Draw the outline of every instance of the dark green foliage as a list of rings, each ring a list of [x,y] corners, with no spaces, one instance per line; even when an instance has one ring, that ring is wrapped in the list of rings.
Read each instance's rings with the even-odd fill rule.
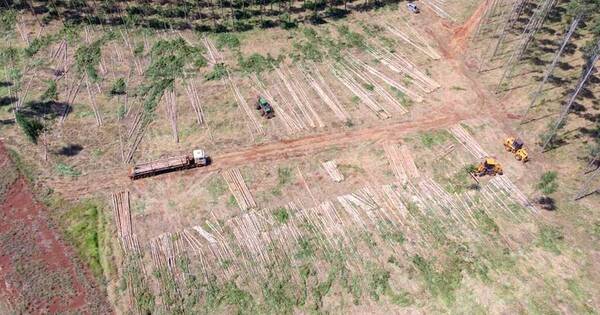
[[[397,245],[404,243],[405,239],[403,233],[399,230],[392,227],[386,227],[388,228],[384,228],[381,234],[381,237],[385,240],[389,242],[394,243]]]
[[[6,10],[3,9],[0,13],[0,31],[3,32],[10,32],[14,30],[14,27],[16,23],[17,11],[12,9]]]
[[[390,272],[380,268],[376,268],[370,272],[368,280],[368,285],[370,294],[372,299],[376,301],[379,301],[381,295],[385,294],[389,290],[389,286]]]
[[[266,57],[258,53],[254,53],[246,58],[242,55],[238,56],[238,65],[240,69],[243,73],[250,74],[252,73],[259,74],[263,72],[271,70],[280,63],[269,54],[268,53]]]
[[[296,254],[296,258],[299,259],[306,259],[310,258],[314,256],[315,252],[314,248],[310,240],[306,238],[301,238],[298,242],[299,248]]]
[[[205,80],[209,81],[214,80],[219,80],[227,74],[227,69],[225,65],[221,63],[219,63],[214,65],[213,70],[209,73],[205,75]]]
[[[460,286],[463,276],[463,270],[475,271],[472,264],[472,260],[470,251],[466,246],[459,244],[452,244],[446,254],[447,258],[444,262],[440,271],[435,268],[433,264],[421,256],[417,255],[412,258],[412,263],[420,273],[424,280],[428,289],[433,296],[441,297],[444,302],[449,305],[453,304],[455,297],[455,292]]]
[[[47,83],[48,85],[46,90],[41,97],[41,100],[45,102],[54,101],[58,100],[58,95],[56,81],[52,80],[48,80]]]
[[[118,78],[112,85],[110,90],[110,94],[113,95],[122,95],[126,93],[126,83],[124,78]]]
[[[38,137],[42,133],[44,129],[44,125],[36,119],[26,117],[21,113],[17,111],[15,114],[16,122],[23,131],[26,136],[32,143],[37,144]]]
[[[139,94],[144,98],[144,108],[147,116],[144,119],[149,120],[164,92],[168,89],[173,89],[175,80],[184,76],[184,71],[190,67],[196,68],[206,66],[206,61],[202,55],[202,49],[189,45],[181,38],[171,40],[160,40],[154,44],[150,52],[151,62],[145,72],[145,81],[140,88]]]
[[[276,211],[272,214],[276,217],[275,218],[279,223],[284,224],[289,220],[289,214],[287,210],[287,209],[282,207],[275,210]]]
[[[97,82],[100,78],[99,77],[97,68],[100,62],[101,56],[101,48],[104,44],[104,40],[100,39],[88,45],[81,45],[76,51],[75,55],[75,59],[76,67],[79,73],[84,74],[93,82]]]
[[[24,51],[27,56],[31,57],[38,53],[40,50],[48,46],[55,40],[55,36],[51,34],[52,35],[44,35],[33,39],[29,44],[29,45]]]
[[[277,276],[272,276],[270,281],[262,285],[262,293],[267,309],[265,313],[272,314],[291,314],[298,301],[294,295],[293,286],[288,276],[279,277]]]
[[[550,171],[543,173],[537,185],[537,189],[545,195],[548,195],[553,193],[557,190],[558,186],[558,184],[556,181],[557,177],[557,173],[554,171]]]
[[[354,47],[363,49],[366,48],[366,45],[364,36],[358,33],[351,31],[346,25],[342,25],[337,28],[338,32],[342,38],[343,42],[343,44],[347,47]]]
[[[0,64],[11,64],[13,65],[19,62],[21,58],[21,52],[19,49],[12,47],[8,47],[4,48],[0,48]]]
[[[239,39],[235,34],[231,33],[221,33],[217,35],[216,40],[216,47],[220,50],[224,47],[226,47],[231,50],[235,50],[239,49],[240,45],[240,41]]]

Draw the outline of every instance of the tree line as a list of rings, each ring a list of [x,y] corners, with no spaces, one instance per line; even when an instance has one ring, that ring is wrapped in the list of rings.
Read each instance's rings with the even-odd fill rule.
[[[68,23],[103,25],[126,25],[139,26],[156,29],[191,29],[210,32],[243,31],[257,27],[262,28],[270,28],[275,27],[292,28],[301,23],[308,22],[318,24],[324,23],[328,20],[342,18],[352,11],[367,11],[390,5],[395,6],[406,0],[186,0],[169,2],[139,1],[120,1],[112,0],[96,1],[74,0],[56,0],[37,2],[30,0],[7,0],[0,3],[0,8],[21,11],[27,11],[35,15],[37,21],[43,25],[58,20]]]

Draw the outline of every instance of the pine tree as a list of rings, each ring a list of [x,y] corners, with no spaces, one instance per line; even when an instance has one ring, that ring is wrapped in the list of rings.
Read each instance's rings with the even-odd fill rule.
[[[43,132],[44,126],[42,123],[37,120],[28,118],[21,113],[17,111],[15,114],[15,118],[17,123],[23,131],[28,139],[33,143],[37,145],[38,136]]]

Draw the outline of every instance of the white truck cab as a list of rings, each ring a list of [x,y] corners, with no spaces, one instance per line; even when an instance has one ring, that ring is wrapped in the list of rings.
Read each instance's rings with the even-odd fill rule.
[[[194,162],[196,165],[207,165],[207,156],[204,151],[205,150],[197,149],[195,150],[193,150],[193,154]]]
[[[408,10],[414,13],[420,13],[420,11],[416,4],[412,2],[408,2],[410,3],[407,3],[407,6]]]

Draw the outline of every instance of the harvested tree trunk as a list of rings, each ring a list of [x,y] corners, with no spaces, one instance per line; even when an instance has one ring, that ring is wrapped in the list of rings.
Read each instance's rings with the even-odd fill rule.
[[[515,22],[521,14],[524,7],[528,0],[519,0],[514,3],[513,7],[506,21],[503,26],[502,31],[497,42],[493,52],[492,57],[495,57],[499,50],[506,37],[508,30],[512,28]]]
[[[546,82],[552,74],[564,50],[570,39],[577,27],[582,17],[581,13],[575,17],[570,26],[568,31],[563,39],[560,49],[556,53],[554,57],[552,62],[546,71],[545,74],[536,91],[532,96],[532,100],[522,117],[521,123],[522,125],[529,111],[535,103],[538,97],[539,97]]]
[[[600,190],[600,188],[597,188],[590,190],[590,185],[591,187],[594,183],[598,183],[595,180],[595,179],[599,173],[600,175],[600,169],[595,170],[592,174],[588,175],[588,179],[586,181],[582,186],[582,187],[576,195],[574,199],[574,200],[578,200],[590,195]]]
[[[533,14],[530,18],[528,23],[520,37],[519,45],[513,52],[506,63],[505,68],[497,87],[497,91],[500,89],[506,78],[510,76],[514,67],[514,63],[518,62],[527,48],[529,44],[543,23],[552,7],[556,4],[556,0],[545,0],[541,9]]]
[[[93,110],[96,120],[98,126],[102,126],[102,118],[96,103],[95,94],[91,92],[90,86],[89,79],[86,77],[85,81],[89,99],[90,101],[91,106]]]
[[[574,102],[595,68],[595,64],[599,58],[600,46],[600,39],[597,44],[596,49],[589,65],[589,67],[583,76],[580,80],[575,90],[572,94],[558,119],[554,125],[542,147],[542,151],[546,151],[547,146],[550,143],[559,127],[566,117],[571,107]]]
[[[171,124],[174,142],[178,143],[179,141],[177,123],[177,104],[175,88],[173,86],[173,89],[165,92],[165,98],[166,112]]]

